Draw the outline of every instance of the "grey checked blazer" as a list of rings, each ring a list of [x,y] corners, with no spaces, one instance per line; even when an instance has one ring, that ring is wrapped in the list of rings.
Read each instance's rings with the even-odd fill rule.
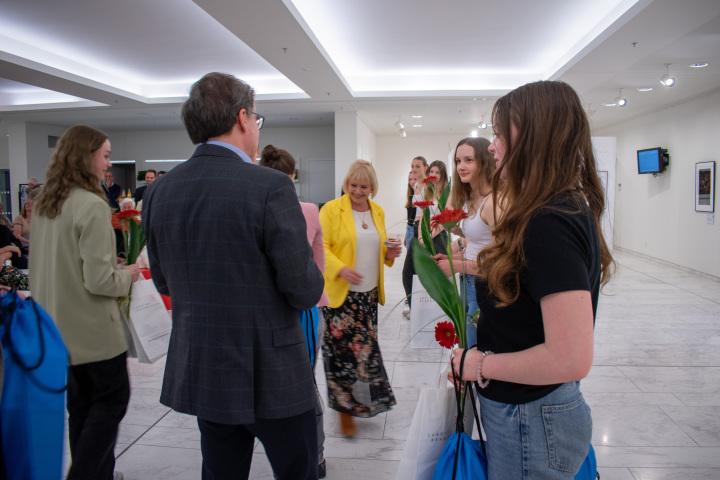
[[[248,424],[259,418],[276,419],[297,415],[315,407],[316,397],[312,372],[297,311],[312,308],[319,300],[323,290],[324,280],[314,261],[306,235],[306,226],[293,184],[288,176],[274,170],[246,163],[230,149],[214,145],[199,145],[191,159],[167,173],[145,192],[142,221],[147,240],[149,261],[152,277],[159,291],[171,296],[173,324],[160,401],[177,411],[222,424]]]

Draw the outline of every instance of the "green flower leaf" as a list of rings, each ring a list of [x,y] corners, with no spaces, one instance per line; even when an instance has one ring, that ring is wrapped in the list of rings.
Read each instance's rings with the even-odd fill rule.
[[[452,321],[461,346],[465,346],[466,340],[466,315],[463,302],[452,280],[448,279],[427,250],[420,245],[417,239],[413,238],[413,261],[415,270],[427,292],[438,304],[444,312]]]
[[[438,201],[439,212],[445,210],[447,201],[449,197],[451,190],[450,185],[448,184],[443,191]]]
[[[430,228],[430,215],[429,208],[423,208],[423,216],[421,222],[421,228],[420,228],[423,241],[425,248],[429,251],[431,256],[435,254],[434,248],[433,241]],[[422,246],[419,247],[423,250]]]

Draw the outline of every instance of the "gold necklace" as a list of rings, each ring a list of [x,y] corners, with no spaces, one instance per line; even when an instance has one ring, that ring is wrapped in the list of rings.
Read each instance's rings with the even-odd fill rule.
[[[365,215],[361,215],[363,214],[367,212],[368,211],[364,212],[356,212],[358,213],[358,217],[360,220],[362,224],[362,228],[364,229],[368,229],[369,228],[368,225],[365,220]],[[353,214],[354,213],[357,211],[353,210]]]

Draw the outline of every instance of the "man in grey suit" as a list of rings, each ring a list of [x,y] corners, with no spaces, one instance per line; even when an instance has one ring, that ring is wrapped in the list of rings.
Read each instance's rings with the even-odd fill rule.
[[[171,296],[173,324],[160,401],[177,411],[197,416],[203,457],[202,474],[203,480],[248,478],[255,438],[261,439],[275,475],[281,479],[316,479],[318,474],[315,414],[316,389],[298,313],[317,304],[325,282],[315,263],[306,236],[306,225],[291,179],[278,171],[253,165],[247,153],[255,154],[263,117],[254,112],[254,90],[230,74],[210,73],[194,84],[182,110],[182,118],[192,142],[198,146],[192,157],[163,176],[163,180],[145,193],[142,223],[147,239],[150,270],[159,292]]]

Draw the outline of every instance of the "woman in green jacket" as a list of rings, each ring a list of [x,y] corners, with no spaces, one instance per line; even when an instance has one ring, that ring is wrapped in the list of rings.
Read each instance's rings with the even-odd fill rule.
[[[126,363],[127,343],[116,297],[128,295],[131,283],[139,278],[139,269],[134,265],[118,268],[114,235],[111,223],[111,211],[100,184],[110,163],[110,142],[105,134],[88,126],[76,126],[69,129],[58,142],[47,171],[47,181],[35,204],[32,239],[33,257],[30,262],[31,289],[33,296],[53,318],[66,344],[70,358],[68,385],[69,440],[72,462],[67,479],[122,479],[122,474],[114,472],[114,448],[119,424],[125,413],[129,399],[129,383]]]

